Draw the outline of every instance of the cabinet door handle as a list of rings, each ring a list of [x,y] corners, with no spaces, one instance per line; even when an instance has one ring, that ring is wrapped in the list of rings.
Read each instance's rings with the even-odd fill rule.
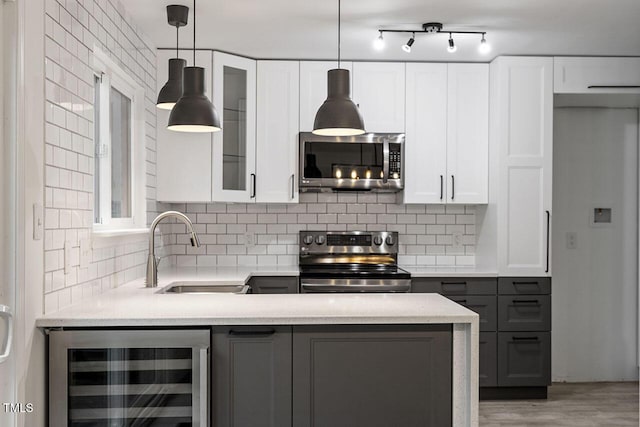
[[[546,210],[547,221],[546,234],[546,266],[545,273],[549,273],[550,253],[550,211]]]
[[[524,337],[512,336],[512,340],[515,341],[539,341],[539,337],[535,336],[531,337]]]
[[[640,88],[640,85],[590,85],[586,88],[591,89],[635,89]]]
[[[443,200],[443,195],[444,197],[443,190],[443,175],[440,175],[440,200]]]
[[[452,191],[451,200],[454,200],[455,198],[455,179],[454,175],[451,175],[452,187]]]
[[[295,199],[295,174],[292,174],[291,177],[291,198],[292,200]]]
[[[240,336],[269,336],[275,334],[275,329],[259,330],[235,330],[231,329],[229,332],[229,335]]]
[[[252,173],[251,176],[251,181],[252,185],[251,194],[250,198],[255,198],[256,196],[256,174]]]
[[[535,304],[539,305],[540,303],[538,299],[524,300],[515,300],[515,299],[511,301],[514,305],[523,304]]]
[[[13,315],[11,311],[8,306],[2,305],[0,303],[0,318],[4,318],[6,322],[6,336],[4,340],[4,348],[0,356],[0,364],[10,357],[11,350],[13,338]]]

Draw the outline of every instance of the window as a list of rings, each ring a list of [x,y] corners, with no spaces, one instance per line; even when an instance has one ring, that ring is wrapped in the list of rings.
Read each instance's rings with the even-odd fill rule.
[[[94,175],[94,230],[113,230],[145,227],[145,212],[146,202],[144,180],[145,175],[144,148],[144,92],[120,68],[98,49],[94,48],[94,140],[95,144]]]

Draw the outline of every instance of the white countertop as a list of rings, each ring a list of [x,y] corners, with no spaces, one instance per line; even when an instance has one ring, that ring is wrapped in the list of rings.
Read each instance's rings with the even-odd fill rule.
[[[322,324],[357,324],[478,323],[477,314],[437,294],[292,294],[278,295],[250,294],[246,295],[224,294],[167,294],[159,292],[173,280],[213,280],[229,284],[244,284],[251,275],[298,275],[298,267],[233,268],[171,268],[159,271],[159,288],[145,288],[143,277],[91,299],[39,318],[36,323],[38,327],[99,327],[144,326],[249,325]]]

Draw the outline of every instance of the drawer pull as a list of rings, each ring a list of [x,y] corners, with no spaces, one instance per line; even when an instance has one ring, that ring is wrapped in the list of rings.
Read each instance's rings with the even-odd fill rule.
[[[255,331],[249,330],[245,331],[241,330],[231,330],[229,331],[229,335],[240,336],[269,336],[275,334],[276,331],[273,329],[270,329],[266,330],[253,330]]]
[[[512,282],[514,286],[523,285],[536,285],[540,284],[536,281],[514,281]]]
[[[539,337],[535,336],[531,337],[521,337],[513,336],[512,339],[512,341],[539,341]]]
[[[516,299],[512,300],[513,305],[514,304],[538,304],[539,306],[539,300],[536,299],[532,300],[515,300]]]
[[[459,304],[467,304],[467,300],[466,299],[463,299],[459,300],[451,300]]]
[[[443,286],[450,285],[459,285],[466,286],[467,284],[467,282],[465,281],[461,282],[441,282]]]

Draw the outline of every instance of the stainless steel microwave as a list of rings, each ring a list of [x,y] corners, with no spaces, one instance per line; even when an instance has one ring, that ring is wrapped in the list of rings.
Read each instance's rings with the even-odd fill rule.
[[[299,188],[301,192],[316,191],[361,191],[396,192],[403,189],[403,163],[405,134],[395,133],[370,133],[357,136],[340,137],[315,135],[309,132],[300,132],[299,137],[299,177],[300,175]]]

